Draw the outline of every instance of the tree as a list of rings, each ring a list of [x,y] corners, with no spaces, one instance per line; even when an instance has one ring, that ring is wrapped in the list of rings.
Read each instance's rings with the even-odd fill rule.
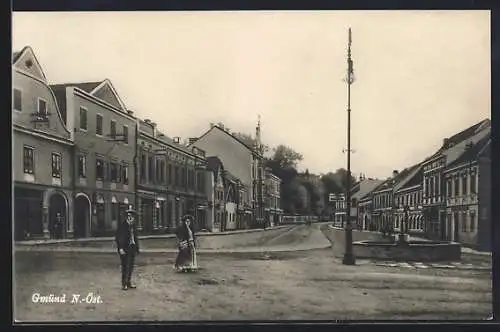
[[[279,167],[284,168],[291,168],[289,167],[296,168],[298,162],[303,161],[303,155],[297,152],[291,148],[285,145],[279,144],[274,150],[274,154],[272,159],[278,163]]]
[[[231,134],[241,141],[246,145],[251,148],[254,149],[256,145],[256,139],[254,138],[249,134],[239,132],[235,132]],[[269,146],[265,144],[261,144],[263,145],[263,151],[266,152],[269,150]]]

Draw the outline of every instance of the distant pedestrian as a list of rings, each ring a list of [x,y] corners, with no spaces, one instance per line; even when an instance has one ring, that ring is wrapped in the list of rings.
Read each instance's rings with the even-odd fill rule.
[[[130,208],[125,211],[126,216],[125,220],[121,220],[118,225],[116,235],[116,242],[121,264],[121,274],[122,278],[121,281],[123,290],[134,289],[137,287],[131,283],[131,278],[134,266],[136,254],[139,254],[139,240],[137,234],[135,218],[137,213],[132,209]]]
[[[174,266],[175,270],[179,272],[194,272],[198,269],[196,253],[196,241],[194,229],[193,225],[194,217],[190,215],[186,215],[182,217],[181,224],[176,230],[176,234],[178,245],[179,250]]]

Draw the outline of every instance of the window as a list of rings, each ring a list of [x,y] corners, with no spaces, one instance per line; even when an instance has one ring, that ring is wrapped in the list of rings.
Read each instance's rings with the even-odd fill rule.
[[[102,158],[96,158],[96,180],[101,181],[104,179],[104,162]]]
[[[125,126],[124,124],[123,129],[123,133],[124,143],[127,144],[129,143],[128,134],[128,126]]]
[[[111,205],[111,220],[116,221],[118,221],[118,213],[119,207],[117,202],[115,201],[113,201]],[[115,197],[112,198],[116,199]]]
[[[110,162],[110,180],[113,182],[119,182],[119,177],[118,166],[116,163],[112,162],[111,164]]]
[[[110,126],[110,136],[113,140],[114,139],[116,138],[116,121],[112,120],[111,119]]]
[[[62,165],[61,155],[58,153],[52,153],[52,177],[55,178],[61,178],[61,163]]]
[[[460,213],[461,225],[462,232],[467,232],[466,215],[465,213]]]
[[[452,188],[451,188],[452,186],[451,179],[449,179],[446,181],[446,185],[447,197],[451,197],[452,195]]]
[[[174,171],[175,181],[175,185],[178,186],[180,185],[180,181],[179,166],[175,166]]]
[[[14,89],[13,92],[13,109],[18,111],[22,111],[22,94],[21,90],[18,89]]]
[[[27,174],[34,174],[34,150],[32,147],[24,146],[23,149],[23,165],[24,173]]]
[[[170,164],[168,164],[167,168],[168,184],[172,184],[173,183],[172,180],[172,165]]]
[[[473,211],[470,215],[470,232],[475,232],[476,230],[475,214]]]
[[[474,194],[476,193],[476,174],[472,174],[470,177],[470,192]]]
[[[103,119],[102,115],[98,114],[96,116],[96,134],[102,136],[103,132]]]
[[[425,183],[425,193],[424,191],[425,197],[429,197],[429,193],[430,179],[428,178],[426,178]]]
[[[455,197],[459,196],[459,178],[457,177],[455,177],[454,182],[454,195]]]
[[[149,182],[153,182],[155,181],[154,174],[154,162],[153,157],[149,156],[148,159],[148,178]]]
[[[123,182],[123,184],[128,185],[129,181],[128,176],[128,165],[122,165],[121,170],[121,178]]]
[[[141,160],[140,173],[140,177],[141,181],[145,181],[146,179],[146,157],[145,155],[141,155]]]
[[[156,165],[155,166],[156,174],[156,178],[159,183],[161,183],[162,179],[161,178],[161,161],[160,159],[156,159],[155,161]]]
[[[87,130],[87,111],[85,108],[81,107],[80,108],[80,129],[83,130]]]
[[[46,117],[48,115],[47,112],[47,105],[46,101],[42,99],[38,99],[38,115],[44,117]]]
[[[181,170],[181,186],[186,187],[187,183],[187,179],[186,174],[187,176],[187,172],[186,168],[182,167]]]
[[[462,195],[467,195],[467,176],[462,176]]]
[[[78,164],[78,173],[80,178],[86,178],[87,174],[87,159],[86,155],[79,155]]]

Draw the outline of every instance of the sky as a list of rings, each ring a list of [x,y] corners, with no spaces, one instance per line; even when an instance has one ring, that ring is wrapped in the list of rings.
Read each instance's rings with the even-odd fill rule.
[[[401,170],[421,161],[438,149],[445,138],[491,116],[490,59],[490,11],[240,11],[231,12],[14,12],[12,18],[12,44],[14,52],[28,45],[32,47],[50,83],[59,83],[110,80],[126,106],[142,119],[150,118],[168,136],[185,138],[199,136],[209,129],[210,122],[223,122],[231,131],[255,134],[257,119],[261,115],[262,141],[271,147],[284,144],[304,155],[298,169],[319,174],[346,167],[347,127],[347,87],[345,82],[348,27],[352,28],[352,54],[356,79],[351,88],[351,169],[354,174],[364,173],[368,177],[386,178],[395,170]]]

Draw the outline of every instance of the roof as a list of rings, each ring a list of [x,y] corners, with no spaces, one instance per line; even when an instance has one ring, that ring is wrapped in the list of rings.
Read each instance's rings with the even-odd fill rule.
[[[424,174],[422,164],[418,164],[418,165],[413,166],[413,170],[402,182],[401,180],[399,187],[395,190],[397,191],[416,186],[423,183]]]
[[[449,167],[449,165],[454,164],[457,159],[458,159],[467,152],[467,145],[472,143],[474,145],[486,137],[490,137],[491,127],[490,125],[477,133],[473,136],[466,140],[464,140],[444,151],[442,153],[446,158],[446,167]]]
[[[351,198],[355,198],[359,200],[363,198],[370,193],[379,186],[382,182],[382,180],[366,179],[359,183],[359,189],[355,194],[351,196]]]
[[[406,179],[406,177],[418,167],[421,165],[419,164],[406,168],[394,176],[386,180],[374,189],[372,192],[376,192],[393,188],[397,187],[397,185]]]
[[[259,154],[258,153],[254,148],[250,147],[240,139],[228,132],[222,128],[216,125],[214,125],[206,132],[196,139],[197,140],[189,145],[195,145],[197,141],[198,141],[203,137],[205,136],[210,132],[215,129],[217,129],[222,132],[226,134],[236,141],[238,142],[253,153],[255,154]]]
[[[476,160],[477,158],[484,149],[491,141],[490,135],[486,135],[478,140],[475,144],[471,142],[470,147],[465,146],[465,152],[461,155],[454,161],[447,165],[447,169],[458,165]]]
[[[59,88],[65,89],[67,87],[76,87],[88,93],[89,93],[99,86],[104,80],[97,82],[86,82],[74,83],[70,83],[56,84],[50,86],[56,89]]]

